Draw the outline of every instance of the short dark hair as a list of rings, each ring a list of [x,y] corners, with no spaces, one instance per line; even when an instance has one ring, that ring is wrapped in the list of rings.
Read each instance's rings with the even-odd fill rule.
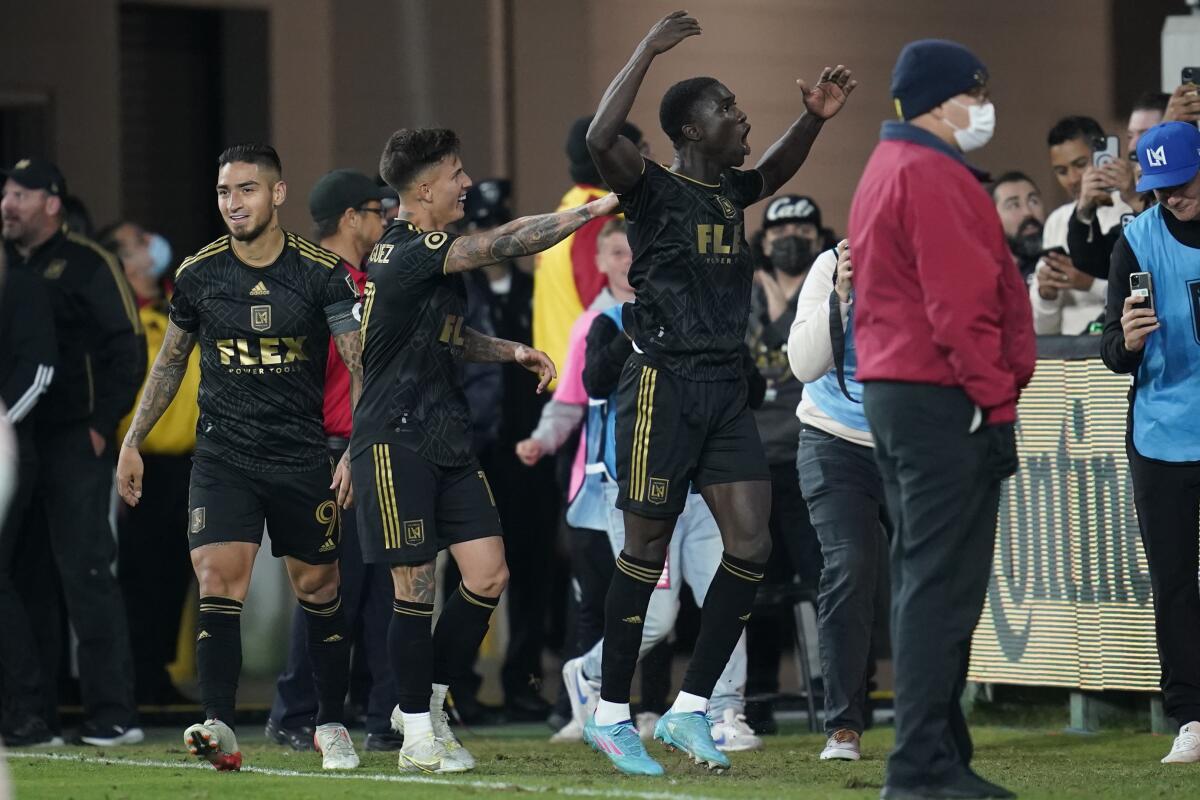
[[[1147,90],[1140,94],[1134,103],[1131,109],[1131,113],[1144,110],[1153,110],[1161,113],[1165,113],[1170,98],[1170,94],[1152,90]]]
[[[398,129],[389,137],[380,159],[379,171],[386,183],[398,192],[403,193],[421,170],[438,162],[448,155],[459,153],[460,139],[454,131],[442,128]]]
[[[1012,170],[1004,173],[994,179],[990,186],[989,190],[994,202],[995,200],[995,195],[998,188],[1003,184],[1019,182],[1027,182],[1034,186],[1035,190],[1041,191],[1034,180],[1024,173],[1016,170]]]
[[[344,214],[330,217],[323,220],[319,220],[315,222],[315,234],[318,241],[331,237],[337,233],[339,228],[341,218]]]
[[[1090,146],[1094,138],[1103,138],[1105,134],[1102,127],[1095,119],[1085,116],[1067,116],[1056,122],[1047,135],[1047,145],[1053,147],[1068,141],[1081,138],[1087,141]]]
[[[275,149],[270,145],[258,143],[243,143],[227,147],[218,158],[218,169],[229,163],[247,163],[271,169],[282,178],[282,167],[280,159]]]
[[[623,235],[627,235],[627,224],[625,218],[618,216],[614,216],[603,225],[597,236],[597,242],[602,239],[606,238],[607,236],[619,233]]]
[[[683,143],[682,127],[692,121],[695,107],[705,92],[720,83],[717,79],[710,77],[693,77],[676,83],[669,88],[664,95],[660,104],[659,116],[661,128],[677,148]]]

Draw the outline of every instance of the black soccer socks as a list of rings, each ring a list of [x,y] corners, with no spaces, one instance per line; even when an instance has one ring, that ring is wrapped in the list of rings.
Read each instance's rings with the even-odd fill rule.
[[[487,632],[491,616],[498,604],[499,598],[488,598],[471,592],[460,582],[459,587],[445,601],[433,638],[433,683],[445,685],[459,686],[472,668],[479,648]]]
[[[240,633],[240,617],[243,606],[241,602],[225,597],[209,596],[200,598],[196,647],[197,668],[201,701],[207,719],[219,719],[233,729],[237,690],[242,660]]]
[[[305,613],[307,637],[307,651],[312,665],[314,680],[318,696],[317,725],[335,722],[344,724],[344,706],[349,684],[350,641],[339,593],[333,600],[323,603],[310,603],[302,600],[298,603]]]
[[[716,573],[707,593],[701,615],[701,625],[693,653],[681,687],[683,692],[705,698],[710,696],[750,616],[757,589],[763,578],[766,564],[741,560],[724,553]]]
[[[406,714],[428,713],[430,709],[433,667],[433,647],[431,628],[434,607],[432,603],[422,603],[396,599],[393,603],[393,615],[388,629],[387,644],[390,663],[397,685],[397,697],[400,710]]]
[[[664,562],[656,563],[635,558],[622,551],[617,558],[605,605],[605,631],[602,662],[602,678],[601,699],[613,703],[628,704],[632,679],[637,664],[644,624],[644,618],[653,592],[661,576]]]

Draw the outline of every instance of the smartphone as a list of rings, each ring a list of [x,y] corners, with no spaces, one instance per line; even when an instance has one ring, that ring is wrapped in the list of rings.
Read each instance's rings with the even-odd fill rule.
[[[1188,66],[1181,69],[1181,83],[1185,84],[1200,85],[1200,66]]]
[[[1142,298],[1140,302],[1135,303],[1131,308],[1140,309],[1144,308],[1155,311],[1152,277],[1149,272],[1135,272],[1130,275],[1129,279],[1131,296]]]
[[[1118,159],[1120,154],[1120,139],[1116,136],[1109,135],[1105,137],[1098,137],[1093,140],[1093,157],[1092,162],[1094,167],[1098,168],[1103,166]]]
[[[1039,259],[1043,258],[1049,254],[1057,254],[1065,256],[1068,255],[1066,249],[1061,246],[1056,246],[1041,250],[1038,254]]]

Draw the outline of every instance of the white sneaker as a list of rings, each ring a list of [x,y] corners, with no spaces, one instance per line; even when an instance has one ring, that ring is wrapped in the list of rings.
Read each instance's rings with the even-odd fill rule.
[[[583,731],[582,726],[573,718],[549,738],[550,743],[570,743],[583,741],[582,735]]]
[[[464,747],[450,728],[444,707],[435,709],[431,703],[430,712],[434,738],[440,742],[445,750],[455,761],[463,766],[464,770],[473,769],[476,765],[475,758]],[[393,731],[403,737],[404,733],[403,713],[396,704],[390,718],[390,724]],[[450,771],[464,771],[462,770],[446,770]]]
[[[194,724],[186,729],[183,736],[184,743],[191,754],[208,761],[217,771],[239,771],[242,763],[242,756],[233,731],[229,726],[217,719],[209,719],[202,723]]]
[[[761,749],[763,745],[762,740],[747,723],[745,715],[737,713],[733,708],[726,708],[722,713],[722,718],[712,723],[711,732],[714,745],[722,752],[730,752],[745,751]]]
[[[322,754],[322,767],[328,770],[351,769],[357,768],[360,762],[355,750],[350,736],[345,726],[339,723],[327,723],[316,727],[314,734],[314,744],[316,751]]]
[[[819,756],[820,760],[841,760],[856,761],[861,759],[860,735],[849,729],[837,729],[828,739],[824,749]]]
[[[640,739],[647,742],[653,739],[655,727],[660,719],[660,715],[653,712],[645,711],[637,714],[634,722]]]
[[[593,715],[600,698],[600,687],[585,678],[583,671],[583,656],[565,661],[561,671],[564,686],[567,690],[570,702],[573,720],[577,723],[581,731],[589,718]]]
[[[1193,763],[1200,762],[1200,722],[1192,721],[1181,727],[1178,735],[1175,739],[1171,750],[1168,755],[1161,759],[1161,763]]]
[[[398,757],[398,766],[401,771],[419,771],[429,773],[452,773],[468,771],[469,767],[459,761],[447,751],[445,744],[432,735],[426,735],[416,742],[406,739]]]

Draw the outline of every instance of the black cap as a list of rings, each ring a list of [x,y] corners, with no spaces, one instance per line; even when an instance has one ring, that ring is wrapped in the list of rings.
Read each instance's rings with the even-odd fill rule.
[[[569,130],[565,148],[569,163],[569,172],[574,183],[601,186],[603,182],[593,162],[586,143],[586,135],[595,115],[589,115],[575,120]],[[644,136],[636,125],[627,121],[621,125],[620,133],[639,146]]]
[[[65,180],[57,166],[50,162],[39,159],[22,158],[10,169],[0,170],[2,174],[28,189],[44,190],[53,195],[62,196],[67,194]]]
[[[822,222],[820,209],[810,197],[797,195],[781,195],[772,199],[767,206],[763,219],[762,228],[766,229],[776,226],[791,223],[806,223],[815,225],[820,230]]]
[[[316,222],[321,222],[341,215],[346,209],[358,208],[364,203],[371,200],[380,201],[385,197],[385,192],[363,173],[347,169],[339,169],[328,173],[320,178],[314,186],[309,195],[309,208],[312,219]]]
[[[504,179],[485,179],[475,184],[467,191],[464,206],[464,216],[463,223],[489,227],[505,224],[513,219],[513,212],[507,207],[511,194],[511,181]]]

